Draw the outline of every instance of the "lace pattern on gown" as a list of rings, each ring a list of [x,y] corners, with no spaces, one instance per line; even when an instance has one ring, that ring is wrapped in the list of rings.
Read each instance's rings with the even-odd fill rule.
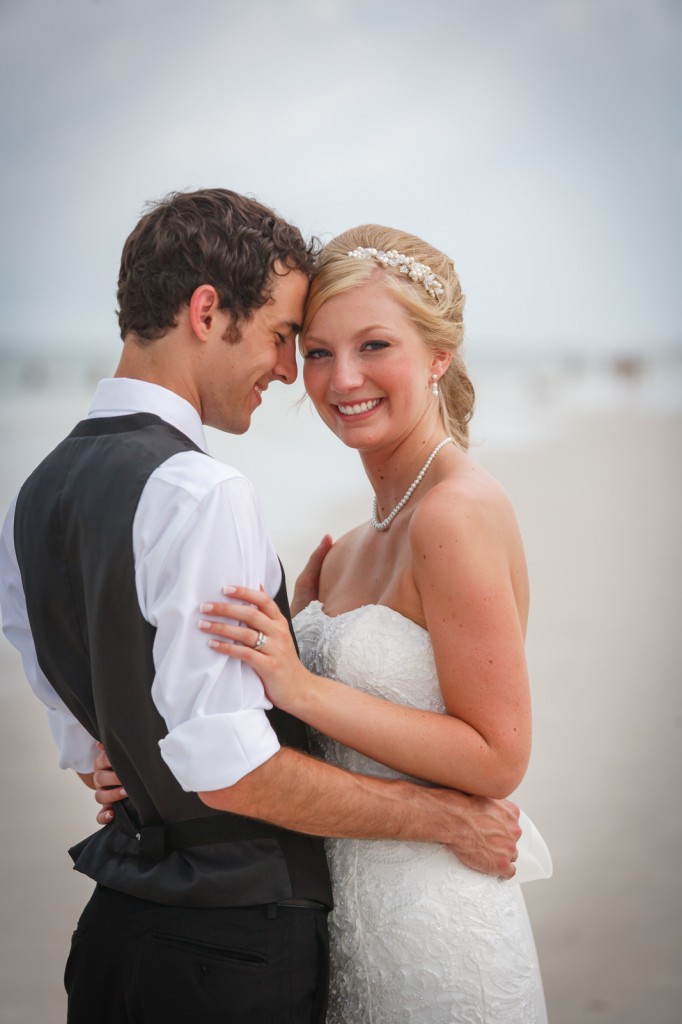
[[[546,1015],[536,953],[520,887],[467,869],[446,847],[436,844],[387,841],[326,840],[336,903],[330,921],[332,968],[328,1024],[546,1024]],[[429,636],[421,627],[386,606],[369,605],[335,617],[326,616],[319,602],[314,602],[294,619],[302,660],[313,671],[392,701],[432,711],[444,712]],[[356,772],[389,778],[405,777],[318,733],[312,733],[313,750],[332,763]]]

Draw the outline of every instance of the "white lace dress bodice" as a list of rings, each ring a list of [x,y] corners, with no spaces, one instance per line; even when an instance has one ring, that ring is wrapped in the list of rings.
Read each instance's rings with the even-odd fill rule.
[[[466,868],[447,848],[439,844],[366,840],[326,840],[336,904],[330,919],[332,963],[328,1024],[545,1024],[547,1018],[535,947],[519,884],[495,879]],[[444,712],[429,635],[423,628],[386,606],[368,605],[334,617],[326,616],[320,603],[315,601],[293,620],[302,660],[310,670],[394,702],[436,712]],[[355,772],[398,779],[400,774],[319,733],[313,733],[313,750],[330,762]]]

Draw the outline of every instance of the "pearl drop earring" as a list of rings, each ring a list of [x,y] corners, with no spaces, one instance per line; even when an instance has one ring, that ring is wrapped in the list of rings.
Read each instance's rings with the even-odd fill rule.
[[[432,396],[436,397],[439,395],[438,384],[438,378],[436,374],[432,374],[430,378],[432,382],[431,387]]]

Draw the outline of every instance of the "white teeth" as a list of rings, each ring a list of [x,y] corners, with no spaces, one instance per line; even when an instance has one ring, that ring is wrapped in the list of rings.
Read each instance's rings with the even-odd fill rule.
[[[366,412],[374,408],[379,404],[380,400],[379,398],[351,405],[338,405],[340,412],[344,415],[355,415]]]

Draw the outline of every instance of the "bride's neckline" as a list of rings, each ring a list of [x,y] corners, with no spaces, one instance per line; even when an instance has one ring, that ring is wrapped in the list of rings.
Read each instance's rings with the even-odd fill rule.
[[[369,603],[361,605],[355,608],[334,614],[326,613],[323,603],[319,601],[311,601],[308,608],[315,606],[324,617],[330,620],[340,619],[365,611],[372,609],[382,609],[410,624],[428,636],[428,630],[423,627],[407,616],[388,605],[377,603]]]

